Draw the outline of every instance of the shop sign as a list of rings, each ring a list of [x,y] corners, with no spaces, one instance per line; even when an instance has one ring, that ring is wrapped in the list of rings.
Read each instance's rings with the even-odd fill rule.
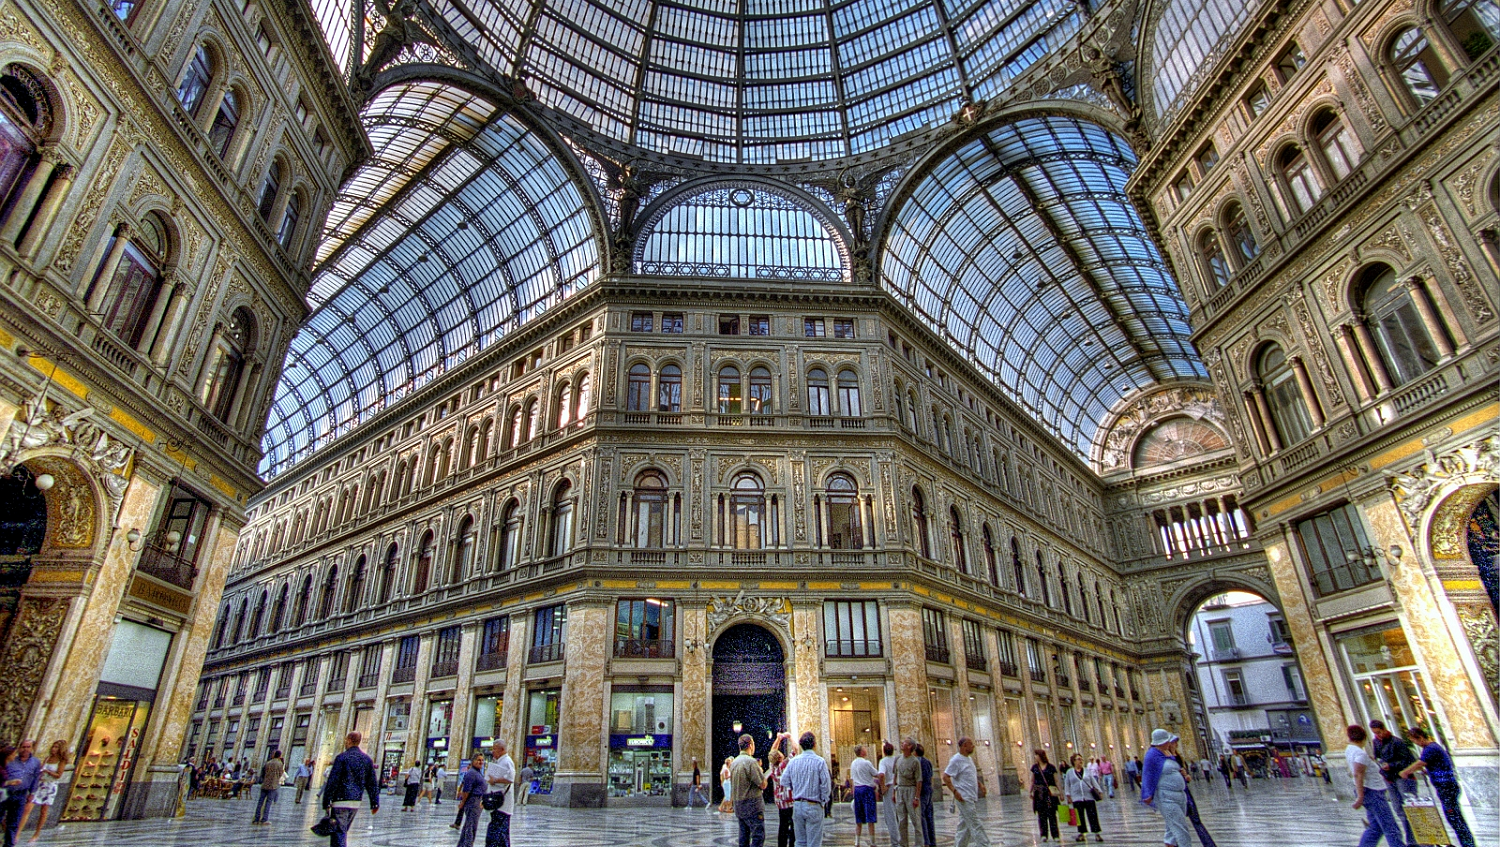
[[[554,737],[550,734],[546,735],[534,735],[527,738],[527,747],[549,748],[554,746]]]
[[[670,749],[672,745],[672,735],[625,735],[615,734],[610,736],[610,748],[615,749]]]
[[[551,733],[552,729],[551,725],[534,725],[530,727],[530,735],[535,736],[546,735]]]

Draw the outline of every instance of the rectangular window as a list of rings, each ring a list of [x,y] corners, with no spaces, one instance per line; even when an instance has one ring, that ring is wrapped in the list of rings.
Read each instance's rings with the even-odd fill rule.
[[[509,644],[509,616],[502,616],[484,621],[481,632],[476,670],[484,671],[506,667]]]
[[[559,661],[563,658],[564,641],[566,628],[566,606],[561,604],[539,609],[535,611],[532,645],[529,659],[532,663]]]
[[[1285,620],[1278,618],[1272,618],[1268,620],[1270,632],[1270,638],[1273,648],[1284,647],[1289,647],[1291,643],[1291,636],[1289,628]]]
[[[1241,671],[1236,670],[1224,672],[1223,679],[1230,706],[1245,706],[1249,704],[1249,699]]]
[[[326,690],[330,692],[342,691],[346,683],[349,661],[349,653],[345,650],[337,650],[331,655],[328,681]]]
[[[408,682],[414,680],[420,646],[420,636],[410,635],[402,638],[399,642],[395,665],[392,676],[392,683]]]
[[[1250,113],[1252,119],[1261,115],[1269,107],[1270,99],[1269,89],[1262,81],[1254,85],[1247,94],[1244,102]]]
[[[1296,531],[1308,563],[1316,592],[1321,596],[1351,589],[1374,582],[1383,578],[1372,557],[1367,561],[1364,552],[1369,546],[1358,510],[1351,504],[1345,504],[1297,523]]]
[[[1219,162],[1219,155],[1214,145],[1210,142],[1203,147],[1195,156],[1195,160],[1200,168],[1202,173],[1206,174]]]
[[[684,315],[681,313],[664,313],[662,317],[661,326],[661,333],[680,334],[684,332]]]
[[[998,654],[1001,674],[1014,677],[1019,675],[1019,661],[1014,634],[1001,628],[997,633]]]
[[[936,609],[924,607],[922,611],[922,622],[926,657],[928,661],[946,663],[950,661],[950,656],[943,613]]]
[[[244,743],[246,750],[254,750],[258,741],[260,725],[262,720],[261,716],[252,716],[247,718],[246,725]]]
[[[365,646],[361,654],[360,671],[357,683],[357,688],[368,688],[375,687],[378,683],[378,678],[381,662],[381,648],[379,644]]]
[[[311,713],[303,713],[295,716],[295,721],[292,736],[292,746],[305,745],[308,738],[311,720]]]
[[[224,738],[224,750],[229,751],[234,749],[239,738],[239,732],[241,721],[237,718],[233,718],[228,720]]]
[[[804,321],[804,335],[807,337],[826,337],[825,321],[821,318],[806,318]]]
[[[1025,638],[1027,666],[1029,673],[1034,682],[1046,682],[1046,676],[1045,665],[1040,644],[1035,638]]]
[[[766,315],[751,315],[749,318],[748,334],[754,336],[770,336],[770,318]]]
[[[1188,173],[1184,171],[1173,184],[1173,192],[1179,202],[1187,200],[1191,193],[1193,188],[1192,176]]]
[[[853,319],[841,318],[837,318],[833,320],[834,330],[834,338],[850,339],[855,337],[855,324]]]
[[[962,623],[962,627],[965,651],[966,666],[970,669],[980,671],[987,671],[987,661],[984,643],[982,626],[978,622],[965,619]]]
[[[438,632],[435,647],[433,651],[433,661],[431,672],[432,677],[451,676],[457,674],[458,669],[462,632],[461,626],[450,626],[442,629]]]
[[[1282,666],[1281,670],[1284,682],[1290,699],[1298,701],[1306,700],[1305,692],[1299,670],[1296,665],[1288,664]]]
[[[1232,652],[1236,648],[1232,625],[1229,621],[1216,621],[1208,623],[1214,658],[1219,659],[1232,658]]]
[[[824,632],[826,640],[826,656],[831,657],[861,657],[882,655],[881,630],[879,622],[878,602],[871,601],[826,601],[824,605]]]
[[[718,333],[721,335],[740,335],[740,320],[738,315],[721,315],[718,319]]]
[[[673,601],[650,598],[618,600],[614,655],[619,658],[671,658],[675,655],[674,644],[675,605]]]
[[[1307,60],[1299,45],[1295,41],[1290,43],[1286,49],[1277,60],[1277,70],[1283,81],[1289,80],[1306,65]]]
[[[648,333],[653,331],[653,313],[647,312],[636,312],[631,314],[631,331]]]

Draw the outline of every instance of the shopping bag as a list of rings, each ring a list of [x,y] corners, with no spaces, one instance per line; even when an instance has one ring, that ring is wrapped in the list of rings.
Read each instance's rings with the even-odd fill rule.
[[[1443,818],[1435,802],[1431,798],[1409,797],[1405,799],[1404,809],[1415,843],[1422,845],[1449,845],[1453,844],[1444,825]]]
[[[1075,811],[1072,807],[1064,803],[1057,806],[1057,817],[1060,824],[1076,826]]]

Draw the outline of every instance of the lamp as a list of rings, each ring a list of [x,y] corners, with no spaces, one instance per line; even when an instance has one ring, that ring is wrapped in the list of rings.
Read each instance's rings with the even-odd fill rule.
[[[683,642],[684,644],[684,648],[689,652],[695,652],[700,645],[700,643],[697,639],[691,638],[685,638]]]
[[[732,728],[735,734],[739,734],[742,732],[743,728],[742,722],[739,720],[735,720],[732,724]]]
[[[142,534],[137,528],[131,528],[125,535],[125,540],[130,550],[137,553],[141,548]]]

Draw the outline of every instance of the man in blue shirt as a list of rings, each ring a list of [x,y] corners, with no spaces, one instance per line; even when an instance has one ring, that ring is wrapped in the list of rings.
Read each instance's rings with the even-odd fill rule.
[[[4,832],[4,847],[14,847],[25,806],[36,787],[41,770],[41,761],[32,755],[33,741],[22,741],[17,748],[15,757],[5,768],[5,796],[0,805],[0,819]]]
[[[313,772],[312,766],[314,760],[308,757],[299,765],[295,774],[295,785],[296,791],[294,803],[300,804],[304,795],[308,788]]]
[[[783,782],[789,786],[793,800],[793,824],[796,844],[802,847],[821,847],[823,835],[823,806],[831,797],[831,780],[827,763],[814,752],[815,734],[809,731],[799,737],[800,752],[787,764],[782,776]]]
[[[463,822],[457,847],[472,847],[481,815],[483,798],[487,792],[488,787],[484,772],[484,758],[482,754],[476,754],[461,779],[458,788],[458,802],[460,809],[460,816]],[[454,823],[455,829],[460,825]]]

